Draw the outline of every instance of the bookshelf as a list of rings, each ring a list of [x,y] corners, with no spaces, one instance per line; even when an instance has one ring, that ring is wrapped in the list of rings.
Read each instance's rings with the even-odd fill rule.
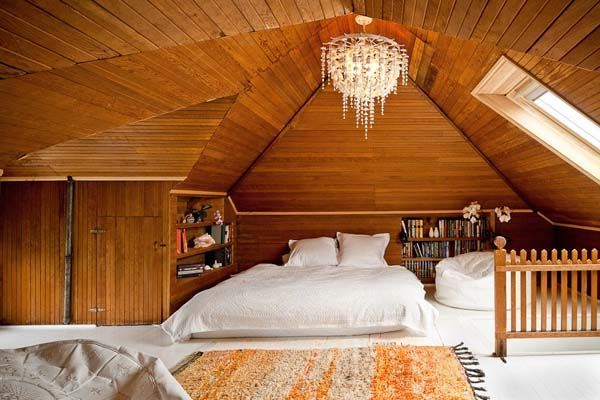
[[[402,247],[401,264],[414,273],[424,283],[435,283],[435,267],[438,262],[446,258],[474,251],[483,251],[489,249],[487,234],[493,228],[494,220],[493,215],[483,214],[478,222],[472,223],[465,219],[460,215],[419,215],[403,217],[401,221],[401,235]],[[430,229],[434,230],[434,237],[429,237]]]
[[[211,194],[190,191],[186,192],[170,193],[170,214],[169,233],[171,249],[168,276],[168,284],[169,294],[166,315],[170,315],[199,291],[209,288],[228,278],[237,272],[237,267],[235,261],[235,244],[236,214],[225,194]],[[206,216],[200,221],[184,222],[184,216],[195,210],[200,209],[204,204],[211,207],[206,211]],[[193,247],[193,239],[201,236],[208,233],[216,243],[203,247]],[[217,209],[221,213],[223,225],[215,225],[214,214]],[[216,259],[223,264],[220,268],[212,269],[204,269],[207,265],[211,267]],[[187,270],[187,275],[182,275],[177,273],[183,270]]]

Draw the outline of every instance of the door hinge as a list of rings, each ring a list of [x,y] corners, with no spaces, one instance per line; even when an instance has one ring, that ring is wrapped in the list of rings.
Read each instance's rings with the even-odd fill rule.
[[[89,312],[93,312],[97,313],[100,312],[104,312],[105,310],[104,308],[94,307],[88,309]]]
[[[91,229],[90,232],[92,234],[101,234],[107,232],[107,230],[102,228],[93,228],[95,229]]]

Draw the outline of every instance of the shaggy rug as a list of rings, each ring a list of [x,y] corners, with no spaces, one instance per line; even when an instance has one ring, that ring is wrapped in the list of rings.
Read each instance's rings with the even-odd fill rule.
[[[483,372],[476,367],[478,363],[468,349],[461,344],[454,347],[437,347],[384,345],[362,348],[305,350],[240,350],[197,353],[173,374],[192,399],[324,399],[353,399],[451,400],[461,400],[488,399],[483,388],[477,386],[483,383]]]

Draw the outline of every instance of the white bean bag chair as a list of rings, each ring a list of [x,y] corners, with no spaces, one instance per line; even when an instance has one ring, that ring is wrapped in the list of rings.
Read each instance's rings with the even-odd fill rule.
[[[441,260],[436,267],[436,290],[435,297],[438,302],[456,308],[476,310],[494,310],[494,252],[472,252]],[[527,273],[526,279],[527,283],[527,302],[529,303],[531,298],[530,289],[530,273]],[[520,295],[520,274],[517,274],[517,295]],[[507,299],[510,299],[510,279],[507,279]]]

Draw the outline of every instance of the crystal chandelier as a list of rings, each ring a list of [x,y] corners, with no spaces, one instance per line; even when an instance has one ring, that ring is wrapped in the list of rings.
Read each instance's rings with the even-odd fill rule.
[[[363,32],[356,34],[346,34],[332,39],[321,48],[322,81],[323,85],[332,83],[334,89],[342,94],[343,98],[342,108],[344,120],[349,106],[355,110],[356,126],[363,125],[365,132],[365,139],[368,139],[368,128],[372,127],[374,122],[375,100],[381,102],[381,112],[383,116],[385,100],[390,93],[396,93],[399,76],[403,86],[408,84],[408,69],[409,57],[403,45],[398,44],[395,40],[382,36],[365,33],[365,26],[372,22],[371,18],[358,15],[355,19],[357,23],[363,26]]]

